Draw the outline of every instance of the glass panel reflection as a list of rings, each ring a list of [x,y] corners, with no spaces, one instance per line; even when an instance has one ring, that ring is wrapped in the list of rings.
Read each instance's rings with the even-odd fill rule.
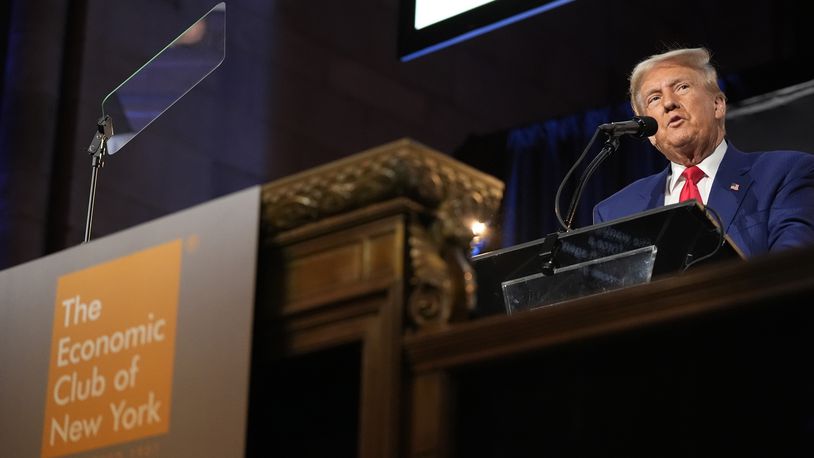
[[[225,2],[220,2],[110,93],[102,100],[102,116],[110,115],[114,125],[114,134],[108,141],[108,154],[114,154],[224,62],[225,53]]]

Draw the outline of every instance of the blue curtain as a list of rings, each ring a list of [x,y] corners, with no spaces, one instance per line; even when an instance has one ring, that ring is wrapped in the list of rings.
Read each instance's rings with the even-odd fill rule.
[[[559,229],[554,212],[554,198],[558,186],[565,174],[587,145],[597,126],[603,123],[630,119],[633,115],[628,103],[594,110],[579,114],[520,127],[489,136],[471,137],[456,153],[456,157],[503,180],[506,185],[501,212],[493,226],[500,236],[488,244],[486,250],[509,246],[540,238]],[[592,224],[592,209],[595,204],[637,179],[660,171],[667,166],[667,161],[647,140],[624,137],[618,151],[603,163],[586,186],[576,214],[574,228]],[[561,199],[561,212],[566,213],[575,180],[583,170],[578,169],[573,179],[566,188]],[[604,137],[600,134],[582,165],[587,165],[603,145]]]

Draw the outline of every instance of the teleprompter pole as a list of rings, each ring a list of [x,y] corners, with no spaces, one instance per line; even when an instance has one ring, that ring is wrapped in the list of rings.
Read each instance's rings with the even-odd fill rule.
[[[85,231],[83,243],[89,242],[91,237],[92,223],[99,169],[103,167],[108,153],[107,146],[107,140],[113,136],[113,123],[110,115],[105,115],[97,121],[97,128],[92,141],[87,151],[91,156],[92,171],[88,204]]]

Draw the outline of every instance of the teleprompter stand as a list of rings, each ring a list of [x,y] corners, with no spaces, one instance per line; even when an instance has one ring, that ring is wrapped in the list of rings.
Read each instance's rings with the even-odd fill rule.
[[[97,128],[90,145],[87,150],[91,158],[91,162],[92,170],[85,230],[83,243],[88,243],[91,237],[92,225],[99,169],[103,167],[108,154],[108,140],[114,135],[113,126],[113,121],[109,115],[105,115],[100,118],[97,123]]]

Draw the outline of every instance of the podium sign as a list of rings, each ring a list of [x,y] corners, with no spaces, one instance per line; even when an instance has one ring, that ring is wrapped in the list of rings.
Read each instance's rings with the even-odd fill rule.
[[[53,457],[63,456],[238,457],[244,453],[260,195],[258,186],[193,208],[5,271],[0,272],[0,456]]]

